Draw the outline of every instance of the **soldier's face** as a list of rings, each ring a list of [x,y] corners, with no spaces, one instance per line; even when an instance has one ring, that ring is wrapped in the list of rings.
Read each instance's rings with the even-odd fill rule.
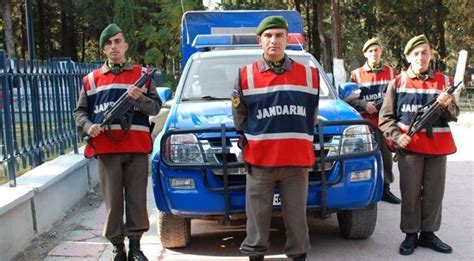
[[[286,29],[276,28],[274,29],[268,29],[264,31],[261,35],[257,37],[257,39],[264,52],[264,58],[273,61],[278,61],[284,58],[284,52],[287,45],[288,39],[288,33]]]
[[[422,44],[417,46],[408,54],[407,59],[407,60],[411,65],[412,70],[416,73],[423,73],[427,71],[428,71],[432,54],[430,45],[428,44]]]
[[[382,52],[382,48],[378,45],[371,45],[364,53],[364,55],[370,65],[375,65],[380,63],[381,62]]]
[[[111,63],[121,63],[125,61],[125,54],[128,49],[128,44],[125,40],[123,33],[119,33],[109,38],[105,43],[103,47],[103,51]]]

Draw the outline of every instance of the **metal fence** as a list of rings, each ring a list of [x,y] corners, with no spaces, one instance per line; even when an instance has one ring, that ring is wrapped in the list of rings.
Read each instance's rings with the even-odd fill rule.
[[[54,58],[50,61],[35,61],[31,64],[23,59],[9,59],[3,50],[0,50],[0,127],[1,131],[0,138],[0,162],[3,166],[0,170],[3,179],[7,178],[11,187],[16,186],[16,175],[41,164],[47,159],[65,153],[68,149],[78,153],[78,144],[75,125],[72,113],[76,103],[82,83],[83,76],[95,68],[98,64],[81,64],[73,62],[70,58]]]

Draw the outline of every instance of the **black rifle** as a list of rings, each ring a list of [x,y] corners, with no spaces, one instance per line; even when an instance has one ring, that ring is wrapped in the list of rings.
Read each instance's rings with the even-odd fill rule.
[[[108,108],[104,113],[104,118],[100,124],[100,127],[110,126],[115,119],[123,117],[129,115],[133,108],[133,104],[128,96],[128,92],[126,90],[114,104],[114,105]],[[143,87],[153,76],[157,69],[153,69],[150,73],[146,73],[141,76],[133,85],[139,88]],[[83,138],[87,143],[93,147],[92,141],[92,137],[87,135]],[[129,127],[130,128],[131,121],[130,119],[128,126],[123,126],[125,125],[121,123],[122,129],[125,129],[126,133],[124,137],[128,134]],[[114,140],[119,140],[111,136],[109,136]]]
[[[412,137],[416,133],[420,131],[424,128],[427,130],[427,136],[431,138],[433,137],[433,123],[441,116],[442,112],[440,104],[436,102],[437,96],[425,105],[417,109],[416,114],[412,117],[407,134],[408,136]],[[445,92],[451,95],[462,82],[461,80],[457,85],[449,87]]]
[[[438,120],[442,113],[442,109],[441,105],[437,101],[437,95],[432,100],[423,106],[417,109],[414,116],[411,119],[407,134],[410,137],[419,132],[424,128],[426,129],[428,138],[433,138],[433,124]],[[449,87],[445,92],[449,94],[453,94],[456,89],[462,82],[461,80],[457,85]],[[397,149],[395,154],[393,158],[394,161],[398,161],[399,154],[402,153],[401,148],[397,145]]]

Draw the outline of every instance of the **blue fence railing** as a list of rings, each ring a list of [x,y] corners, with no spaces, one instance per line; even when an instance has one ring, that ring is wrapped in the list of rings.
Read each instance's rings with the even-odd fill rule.
[[[0,50],[0,127],[1,131],[0,138],[0,162],[3,167],[0,171],[4,179],[8,179],[10,186],[16,186],[16,177],[21,170],[25,170],[42,164],[46,159],[63,154],[67,150],[73,149],[77,154],[78,150],[78,144],[75,125],[72,115],[82,83],[83,76],[95,68],[98,64],[81,64],[73,62],[70,58],[54,58],[50,61],[34,61],[32,65],[22,59],[9,59],[4,51]]]

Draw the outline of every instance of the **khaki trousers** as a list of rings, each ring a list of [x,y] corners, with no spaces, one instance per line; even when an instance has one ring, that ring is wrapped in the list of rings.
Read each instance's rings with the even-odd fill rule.
[[[394,179],[393,170],[392,172],[393,162],[393,157],[392,153],[389,149],[385,139],[382,132],[378,130],[380,134],[381,140],[380,144],[380,148],[382,156],[383,165],[384,183],[385,184],[389,184],[393,183]]]
[[[241,251],[249,255],[256,254],[264,255],[268,251],[271,218],[272,214],[274,187],[278,184],[280,189],[281,205],[286,232],[287,237],[284,251],[287,256],[292,257],[308,252],[310,248],[309,235],[308,227],[306,217],[306,206],[308,190],[308,171],[304,168],[293,168],[289,167],[281,168],[260,168],[252,166],[246,177],[246,206],[247,224],[246,229],[247,235],[241,245]]]
[[[400,187],[402,200],[401,207],[401,221],[400,228],[405,233],[416,233],[420,231],[430,232],[434,232],[439,230],[441,222],[442,208],[442,201],[444,193],[445,183],[447,156],[427,156],[406,154],[408,155],[400,155],[398,164],[400,173]]]
[[[141,153],[122,153],[120,154],[107,154],[97,156],[99,168],[100,182],[106,208],[106,220],[103,235],[113,243],[120,243],[124,241],[125,235],[131,239],[140,239],[143,233],[149,229],[149,223],[146,205],[146,192],[148,177],[148,155]],[[124,221],[124,202],[125,204],[125,224]]]

